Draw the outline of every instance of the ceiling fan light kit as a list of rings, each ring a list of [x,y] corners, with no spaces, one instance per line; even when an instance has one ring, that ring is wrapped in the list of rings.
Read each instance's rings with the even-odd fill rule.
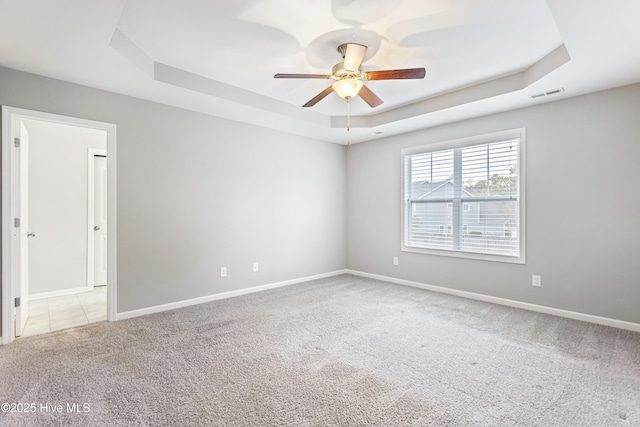
[[[358,95],[359,91],[363,86],[363,81],[355,78],[347,78],[336,81],[332,86],[333,90],[342,98],[348,100]]]

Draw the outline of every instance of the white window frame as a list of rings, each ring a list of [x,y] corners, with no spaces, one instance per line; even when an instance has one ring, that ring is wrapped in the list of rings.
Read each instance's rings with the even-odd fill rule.
[[[461,258],[521,264],[526,264],[526,203],[525,184],[526,172],[525,168],[526,138],[525,127],[494,133],[412,147],[402,149],[400,158],[401,166],[401,237],[401,252],[408,252]],[[414,154],[458,148],[501,141],[508,139],[518,139],[518,162],[519,218],[519,256],[510,256],[476,253],[453,250],[431,249],[415,247],[406,245],[408,235],[407,200],[405,200],[406,183],[405,176],[405,157]]]

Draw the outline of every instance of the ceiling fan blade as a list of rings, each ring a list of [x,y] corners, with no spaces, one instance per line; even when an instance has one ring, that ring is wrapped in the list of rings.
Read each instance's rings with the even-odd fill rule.
[[[320,79],[327,79],[331,77],[331,75],[319,74],[287,74],[279,73],[274,75],[274,78],[299,78]]]
[[[321,100],[334,91],[333,86],[330,86],[303,105],[303,107],[311,107]]]
[[[347,45],[344,57],[344,68],[349,71],[357,71],[360,67],[365,54],[368,47],[363,45],[350,43]]]
[[[374,71],[366,72],[362,73],[363,79],[368,80],[382,80],[405,79],[421,79],[425,77],[426,73],[425,68],[412,68],[410,69],[386,70]]]
[[[359,96],[371,107],[374,108],[382,104],[383,102],[378,96],[365,85],[363,85],[359,92]]]

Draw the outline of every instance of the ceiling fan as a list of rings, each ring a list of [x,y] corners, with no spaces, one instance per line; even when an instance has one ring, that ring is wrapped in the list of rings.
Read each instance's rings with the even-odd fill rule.
[[[333,79],[334,83],[302,106],[311,107],[334,91],[347,101],[358,94],[372,109],[384,103],[377,95],[364,85],[363,81],[375,80],[418,79],[424,78],[426,73],[425,68],[416,68],[392,70],[385,70],[362,72],[361,65],[367,49],[365,45],[353,43],[346,43],[338,46],[337,50],[343,56],[343,61],[335,65],[332,70],[332,74],[275,74],[273,78],[299,78],[322,79]]]

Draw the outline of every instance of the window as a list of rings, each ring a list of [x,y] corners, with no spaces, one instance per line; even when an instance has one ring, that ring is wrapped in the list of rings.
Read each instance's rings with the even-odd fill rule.
[[[524,184],[523,157],[525,140],[524,129],[510,131],[402,150],[403,166],[403,239],[402,250],[416,252],[509,262],[524,263]]]

